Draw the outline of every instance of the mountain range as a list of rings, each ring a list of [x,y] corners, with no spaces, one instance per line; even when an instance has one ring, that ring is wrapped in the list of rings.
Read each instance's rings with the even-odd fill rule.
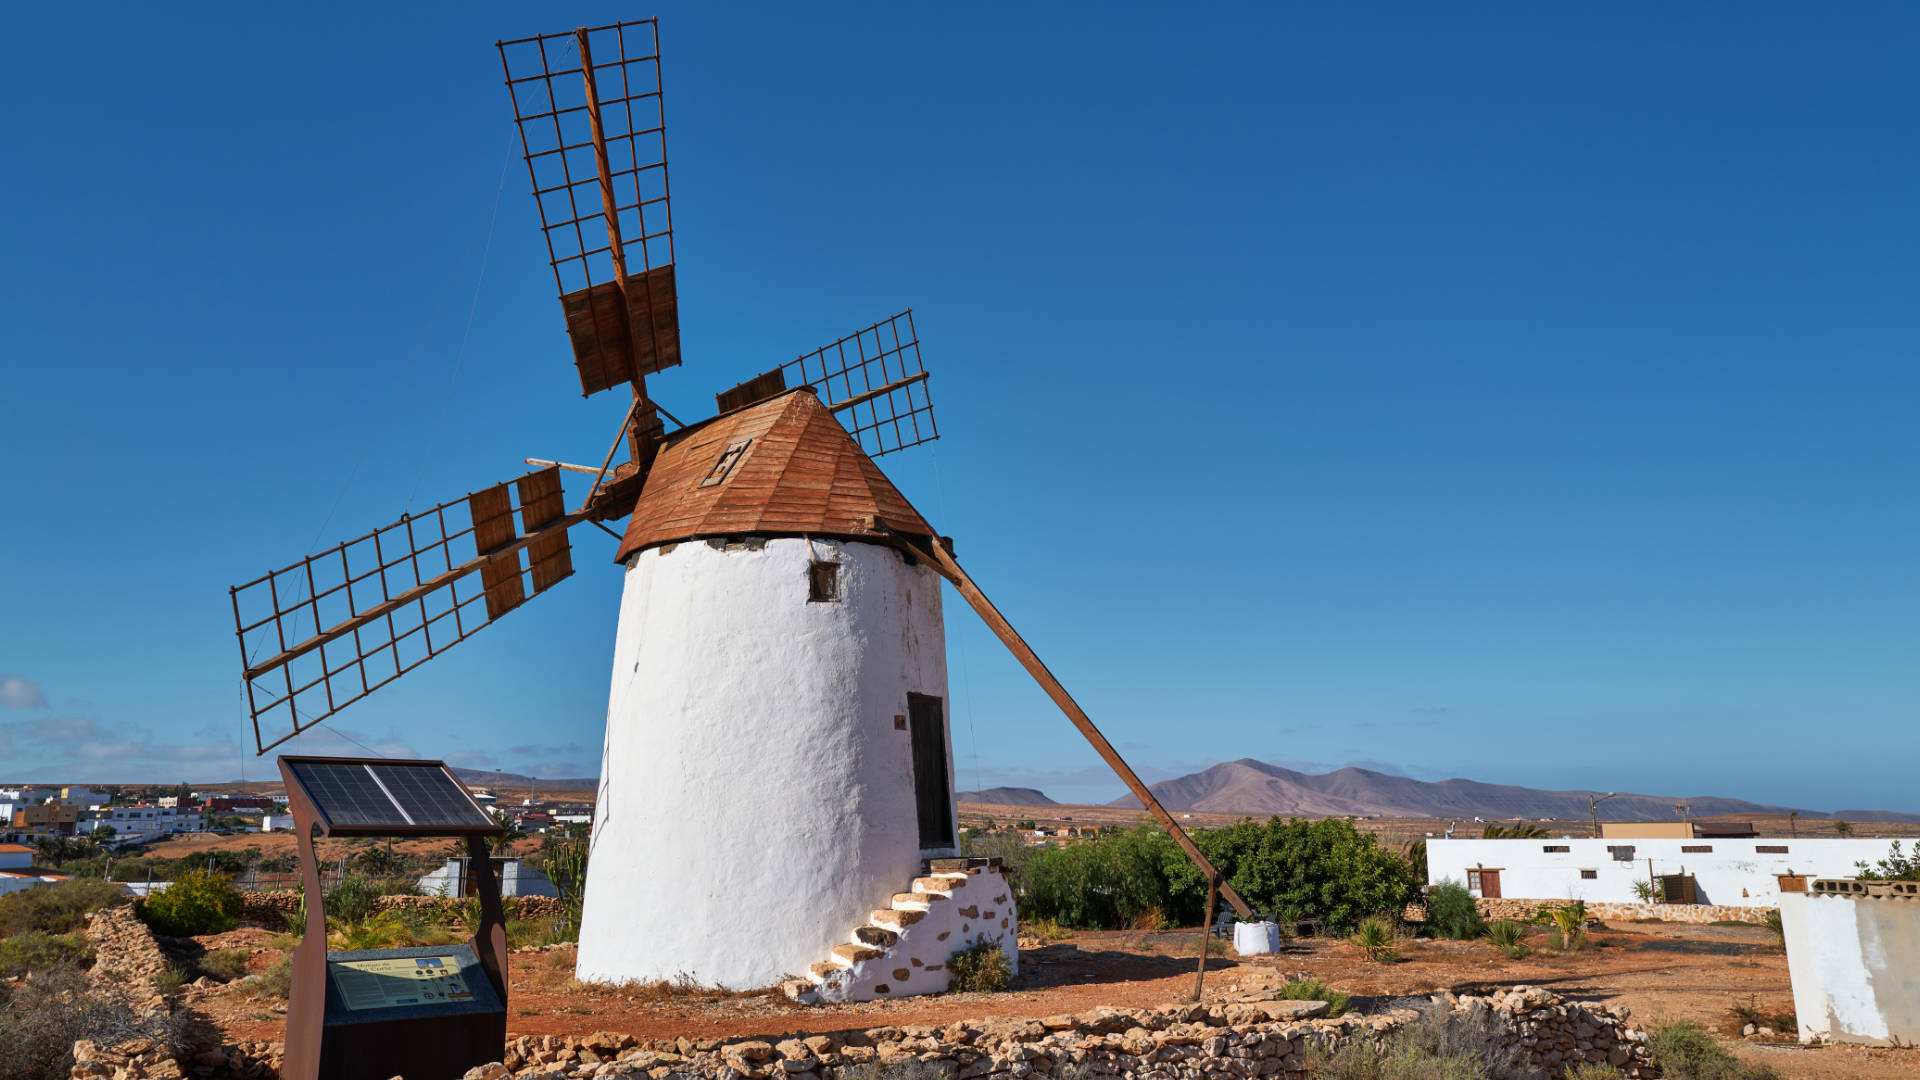
[[[1588,791],[1552,791],[1458,779],[1423,781],[1350,766],[1324,774],[1308,774],[1246,758],[1148,786],[1168,810],[1304,816],[1395,816],[1404,817],[1573,820],[1590,816]],[[1601,816],[1620,821],[1671,820],[1678,802],[1688,803],[1691,816],[1786,814],[1797,809],[1712,796],[1676,797],[1624,793],[1603,802]],[[1863,820],[1920,821],[1920,814],[1848,811],[1833,815],[1815,811],[1797,810],[1804,818],[1851,817]],[[1129,794],[1106,805],[1123,808],[1141,805]]]

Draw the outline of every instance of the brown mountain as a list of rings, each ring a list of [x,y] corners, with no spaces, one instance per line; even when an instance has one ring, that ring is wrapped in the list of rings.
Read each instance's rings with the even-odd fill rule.
[[[1021,787],[996,787],[979,791],[961,791],[956,793],[956,802],[1010,805],[1056,805],[1055,801],[1036,789]]]
[[[1428,782],[1351,767],[1323,774],[1307,774],[1251,759],[1242,759],[1149,786],[1152,793],[1170,810],[1239,813],[1255,815],[1332,815],[1507,819],[1580,819],[1590,814],[1587,791],[1550,791],[1456,779]],[[1622,794],[1603,803],[1603,816],[1615,820],[1664,820],[1673,818],[1675,802],[1688,802],[1695,818],[1727,814],[1784,814],[1793,808],[1770,806],[1729,798]],[[1129,795],[1107,804],[1116,807],[1137,807],[1139,801]],[[1824,818],[1825,814],[1801,810],[1803,816]]]

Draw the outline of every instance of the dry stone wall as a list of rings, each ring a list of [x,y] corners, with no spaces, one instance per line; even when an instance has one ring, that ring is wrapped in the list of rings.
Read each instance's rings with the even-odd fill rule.
[[[277,929],[282,926],[286,917],[298,915],[302,895],[293,889],[244,893],[240,918],[246,922],[264,925]],[[420,896],[383,896],[376,903],[376,909],[382,911],[421,912],[454,917],[461,911],[463,903],[460,899]],[[517,905],[516,910],[520,918],[533,920],[555,918],[564,913],[564,904],[559,898],[531,896],[509,899],[509,906]]]
[[[609,1032],[580,1037],[525,1036],[512,1040],[503,1062],[471,1070],[466,1080],[545,1079],[645,1075],[651,1080],[852,1080],[876,1065],[884,1069],[919,1062],[929,1080],[1022,1080],[1034,1076],[1122,1076],[1139,1080],[1214,1080],[1307,1074],[1313,1044],[1331,1050],[1350,1040],[1381,1038],[1419,1018],[1411,1007],[1373,1015],[1324,1018],[1325,1003],[1278,1001],[1207,1005],[1173,1004],[1146,1010],[1103,1009],[1081,1016],[960,1021],[943,1026],[888,1027],[780,1040],[642,1040]],[[1658,1077],[1647,1033],[1630,1022],[1626,1013],[1570,1002],[1541,988],[1520,987],[1485,997],[1438,995],[1431,1006],[1488,1022],[1505,1044],[1518,1047],[1538,1078],[1557,1078],[1581,1062],[1606,1063],[1630,1078]]]
[[[1603,902],[1588,902],[1585,907],[1587,916],[1605,921],[1652,920],[1700,924],[1724,921],[1734,921],[1764,924],[1771,908],[1718,905],[1691,905]],[[1479,910],[1484,919],[1525,921],[1548,909],[1565,906],[1566,901],[1527,899],[1477,899]]]

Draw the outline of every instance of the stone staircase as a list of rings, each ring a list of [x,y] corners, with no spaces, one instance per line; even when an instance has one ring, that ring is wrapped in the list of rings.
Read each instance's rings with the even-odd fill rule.
[[[853,929],[847,942],[834,946],[827,960],[811,965],[804,978],[789,980],[783,987],[792,1000],[808,1004],[941,992],[947,989],[946,957],[982,939],[1003,940],[1017,962],[1013,944],[1016,928],[1010,886],[998,871],[977,869],[933,872],[913,880],[910,891],[894,895],[888,908],[872,911],[867,922]]]

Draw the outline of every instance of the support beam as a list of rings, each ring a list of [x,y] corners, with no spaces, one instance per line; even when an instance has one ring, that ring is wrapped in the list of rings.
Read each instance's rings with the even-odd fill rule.
[[[1252,919],[1253,913],[1123,759],[1013,627],[944,548],[936,537],[929,546],[901,536],[907,546],[923,557],[946,577],[1034,678],[1142,804],[1177,843],[1209,882],[1218,882],[1219,891],[1242,919]]]
[[[522,460],[527,464],[542,468],[553,467],[563,470],[598,476],[602,474],[603,470],[588,466],[528,457]]]

